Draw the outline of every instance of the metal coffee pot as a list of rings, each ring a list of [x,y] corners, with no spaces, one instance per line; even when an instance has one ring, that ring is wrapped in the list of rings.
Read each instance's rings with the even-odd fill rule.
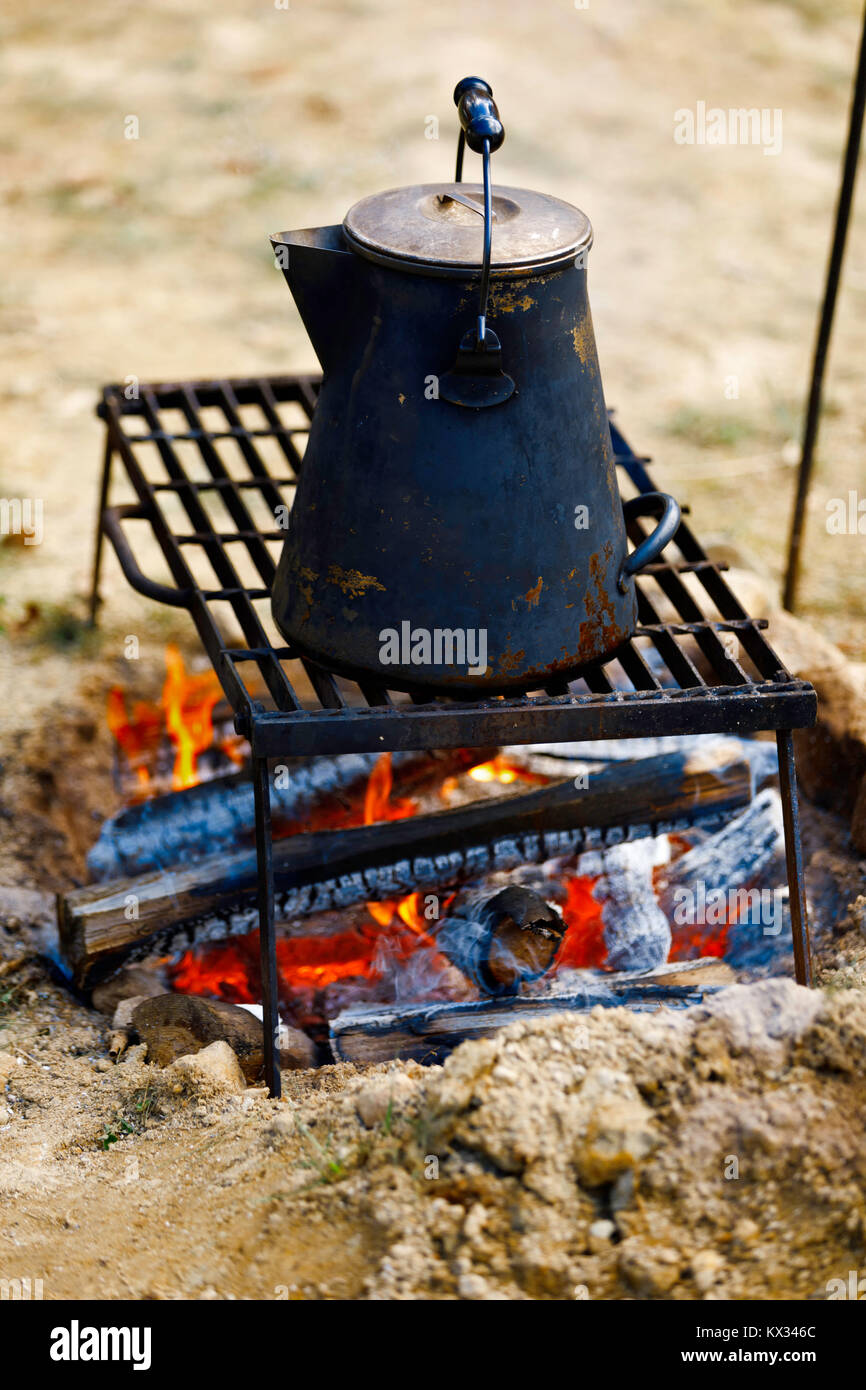
[[[332,670],[399,689],[499,690],[536,688],[610,655],[635,632],[637,613],[634,574],[659,555],[680,524],[677,503],[664,494],[648,494],[627,503],[628,513],[658,516],[656,529],[629,555],[588,301],[586,262],[593,234],[585,214],[554,196],[491,184],[491,154],[505,135],[488,83],[468,77],[454,91],[461,125],[455,182],[401,188],[366,197],[350,209],[341,225],[278,234],[271,241],[323,370],[323,379],[272,595],[273,617],[286,639],[301,654]],[[483,184],[462,183],[464,145],[483,156]]]

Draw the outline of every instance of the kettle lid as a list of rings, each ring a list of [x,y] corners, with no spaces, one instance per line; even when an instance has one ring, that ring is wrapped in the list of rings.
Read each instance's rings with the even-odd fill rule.
[[[351,207],[343,222],[343,234],[353,250],[375,261],[424,274],[452,274],[481,271],[484,227],[483,185],[467,183],[440,183],[397,188],[366,197]],[[493,276],[560,268],[588,251],[592,243],[592,229],[588,218],[579,209],[555,197],[528,190],[496,185],[493,195],[493,214],[491,272]]]

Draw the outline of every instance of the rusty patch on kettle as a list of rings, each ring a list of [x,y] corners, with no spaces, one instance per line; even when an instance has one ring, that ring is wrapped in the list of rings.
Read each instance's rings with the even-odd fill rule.
[[[332,563],[327,572],[327,582],[334,584],[347,596],[354,598],[360,597],[372,589],[386,591],[386,587],[375,576],[364,575],[358,570],[344,570],[339,566]]]
[[[534,307],[538,302],[527,293],[519,294],[518,287],[503,287],[490,294],[491,308],[497,313],[512,313],[520,311],[525,312]]]
[[[576,325],[572,331],[574,350],[582,364],[586,366],[590,364],[595,348],[592,322],[588,312],[580,323]]]
[[[543,578],[539,576],[536,585],[531,588],[526,593],[511,600],[511,608],[513,612],[517,612],[519,604],[525,603],[528,609],[531,609],[538,606],[543,586]]]
[[[539,575],[536,585],[528,591],[524,596],[530,609],[538,606],[543,586],[543,578]]]

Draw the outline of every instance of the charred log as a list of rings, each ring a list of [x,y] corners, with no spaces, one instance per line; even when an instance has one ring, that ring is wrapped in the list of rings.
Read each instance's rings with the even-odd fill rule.
[[[750,775],[747,763],[693,757],[679,752],[643,762],[616,765],[593,773],[589,787],[576,787],[571,779],[532,791],[483,800],[454,810],[347,830],[314,832],[287,838],[273,846],[277,919],[286,923],[331,908],[403,896],[414,891],[451,887],[486,873],[594,849],[717,820],[749,801]],[[179,935],[183,945],[256,929],[257,860],[254,852],[242,851],[210,858],[169,873],[156,872],[74,890],[58,899],[61,948],[78,985],[108,973],[131,952],[169,951]]]
[[[92,880],[102,882],[126,875],[167,869],[217,853],[255,844],[254,788],[246,775],[242,774],[212,780],[139,803],[106,820],[86,859]],[[364,794],[379,754],[348,754],[305,761],[287,768],[286,778],[273,778],[271,792],[272,823],[275,839],[287,834],[316,813],[332,823],[349,822],[363,806]],[[404,795],[467,769],[495,755],[495,749],[459,749],[394,753],[392,759],[396,793]]]
[[[551,991],[543,995],[490,998],[471,1001],[381,1007],[348,1011],[332,1021],[330,1029],[331,1050],[335,1060],[369,1065],[397,1058],[431,1064],[442,1062],[459,1044],[467,1039],[492,1036],[500,1029],[521,1020],[549,1017],[566,1012],[586,1012],[596,1006],[609,1007],[623,1006],[636,1011],[653,1011],[662,1006],[681,1008],[691,1006],[735,980],[734,972],[720,959],[703,959],[664,967],[644,975],[626,974],[605,975],[591,971],[580,972],[581,980],[564,991]]]
[[[514,994],[523,982],[542,976],[553,964],[565,934],[565,925],[561,917],[539,894],[523,886],[510,886],[491,893],[471,893],[463,895],[453,904],[448,916],[431,935],[437,947],[483,994],[492,996]]]

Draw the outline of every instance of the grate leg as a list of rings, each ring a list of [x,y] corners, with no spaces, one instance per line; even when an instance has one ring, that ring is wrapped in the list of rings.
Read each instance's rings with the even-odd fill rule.
[[[267,757],[255,758],[254,779],[257,856],[258,860],[258,894],[261,978],[263,1005],[265,1079],[270,1097],[279,1098],[282,1091],[277,1049],[279,1026],[276,957],[274,892],[269,772]]]
[[[800,831],[799,809],[792,730],[780,728],[777,732],[777,743],[785,841],[786,860],[796,979],[799,984],[811,987],[813,982],[811,954]]]
[[[108,431],[106,435],[94,547],[91,588],[89,604],[89,626],[95,626],[100,599],[99,591],[103,548],[103,538],[102,518],[107,505],[113,452]]]

